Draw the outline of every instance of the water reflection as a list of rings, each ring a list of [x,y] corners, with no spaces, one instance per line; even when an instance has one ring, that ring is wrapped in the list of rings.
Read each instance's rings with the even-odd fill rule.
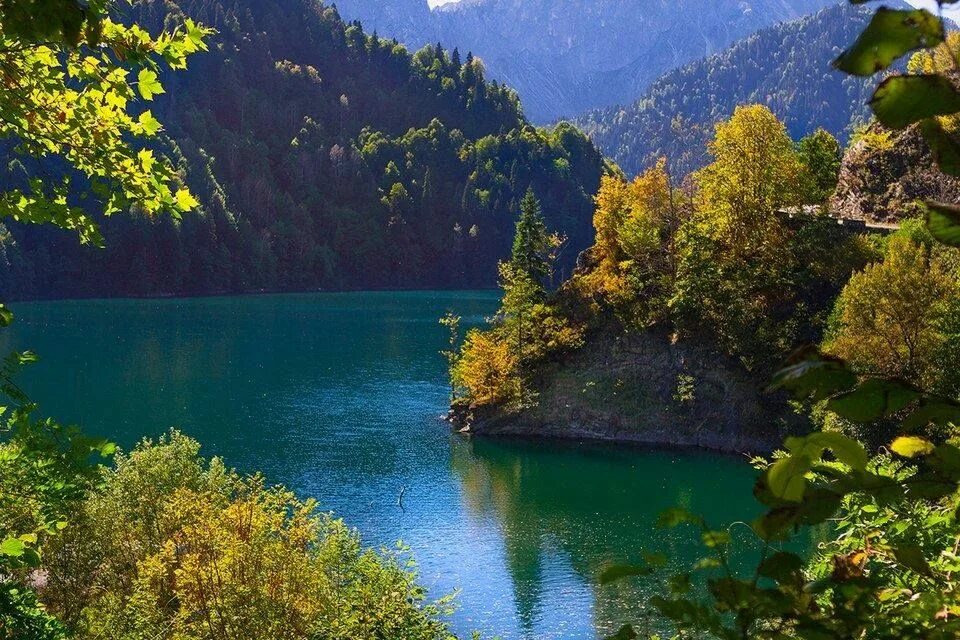
[[[505,561],[513,586],[517,619],[529,638],[550,630],[550,615],[558,616],[545,602],[545,590],[551,589],[551,566],[559,557],[582,588],[573,592],[569,608],[591,618],[590,626],[599,633],[613,633],[624,620],[641,621],[647,614],[644,603],[660,589],[661,577],[640,578],[603,587],[597,586],[597,576],[608,563],[642,561],[644,552],[662,552],[672,560],[665,572],[687,570],[701,555],[693,532],[682,529],[667,531],[655,527],[658,514],[671,506],[682,506],[703,515],[716,526],[754,517],[757,510],[749,492],[754,474],[741,459],[660,451],[641,451],[604,446],[459,439],[452,447],[452,468],[460,481],[466,513],[479,520],[495,519],[503,540]]]

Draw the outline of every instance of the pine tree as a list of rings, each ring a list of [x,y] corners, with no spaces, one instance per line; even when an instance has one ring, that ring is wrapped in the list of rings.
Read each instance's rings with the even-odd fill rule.
[[[552,251],[558,245],[557,237],[548,234],[539,201],[531,188],[527,192],[522,201],[510,260],[501,264],[500,271],[502,287],[504,291],[501,313],[505,325],[514,336],[510,343],[515,346],[515,358],[522,363],[526,354],[530,332],[526,325],[535,305],[542,303],[546,296],[545,282],[552,272]]]
[[[524,274],[542,287],[552,272],[551,252],[554,247],[554,240],[547,231],[540,203],[531,187],[525,195],[520,206],[520,215],[516,227],[511,259],[511,264],[514,269]]]

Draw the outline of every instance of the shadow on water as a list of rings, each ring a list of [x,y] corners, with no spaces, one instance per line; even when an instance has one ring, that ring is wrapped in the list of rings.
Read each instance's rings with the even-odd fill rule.
[[[452,466],[461,483],[466,510],[475,517],[493,517],[502,531],[505,559],[513,585],[518,620],[527,637],[539,637],[536,632],[562,622],[549,620],[552,613],[543,591],[550,587],[550,559],[561,556],[585,586],[580,601],[568,603],[590,617],[596,633],[614,633],[623,621],[637,622],[649,617],[644,602],[661,591],[664,577],[687,570],[705,554],[697,542],[699,534],[688,527],[665,531],[655,524],[659,514],[670,507],[682,507],[704,516],[713,528],[730,527],[738,542],[755,549],[756,539],[746,526],[733,523],[753,519],[759,512],[751,494],[754,473],[743,459],[706,454],[618,447],[609,445],[459,439],[453,445]],[[645,553],[663,553],[670,561],[660,574],[601,587],[597,583],[598,574],[610,563],[642,562]],[[755,558],[734,557],[735,567]],[[654,623],[650,631],[664,630]]]

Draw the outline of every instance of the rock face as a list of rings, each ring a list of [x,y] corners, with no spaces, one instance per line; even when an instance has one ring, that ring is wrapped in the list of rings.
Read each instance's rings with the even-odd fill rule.
[[[780,446],[787,435],[808,429],[807,421],[792,411],[784,395],[765,393],[767,375],[751,375],[738,362],[714,354],[707,346],[690,343],[674,343],[666,333],[653,331],[623,339],[600,338],[542,376],[537,385],[539,397],[535,408],[509,413],[493,408],[477,407],[453,413],[454,426],[480,436],[523,436],[586,440],[604,440],[651,445],[690,447],[737,453],[767,453]]]
[[[381,36],[396,37],[414,49],[439,40],[448,50],[456,46],[464,54],[469,50],[483,59],[492,75],[519,91],[529,118],[540,123],[598,108],[632,101],[664,72],[715,52],[762,28],[806,15],[837,3],[833,0],[594,0],[471,0],[447,5],[424,16],[427,0],[339,0],[336,5],[346,19],[360,19],[370,31],[376,29]]]
[[[960,204],[960,180],[944,174],[937,169],[930,151],[917,126],[898,131],[887,130],[874,123],[847,151],[842,163],[837,191],[829,204],[832,212],[842,217],[881,222],[893,222],[918,214],[917,203],[932,200]]]

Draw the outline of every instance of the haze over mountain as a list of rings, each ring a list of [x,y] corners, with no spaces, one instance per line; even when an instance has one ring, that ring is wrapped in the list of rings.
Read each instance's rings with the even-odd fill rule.
[[[719,53],[662,75],[640,98],[628,106],[596,110],[574,120],[602,150],[631,175],[653,165],[660,156],[667,157],[674,172],[681,175],[704,165],[708,160],[705,143],[712,137],[715,123],[730,117],[738,104],[766,103],[786,124],[794,140],[823,127],[845,142],[855,121],[868,118],[867,104],[875,86],[875,80],[853,77],[832,69],[829,62],[856,37],[869,20],[873,10],[845,4],[827,8],[813,15],[762,30]]]
[[[484,61],[491,76],[518,90],[529,118],[536,122],[552,121],[562,116],[574,116],[589,109],[631,102],[662,74],[674,68],[719,51],[759,29],[806,15],[834,4],[834,0],[641,0],[466,0],[431,10],[427,0],[339,0],[337,6],[344,18],[361,20],[367,28],[415,47],[438,40],[448,47],[473,52]]]

